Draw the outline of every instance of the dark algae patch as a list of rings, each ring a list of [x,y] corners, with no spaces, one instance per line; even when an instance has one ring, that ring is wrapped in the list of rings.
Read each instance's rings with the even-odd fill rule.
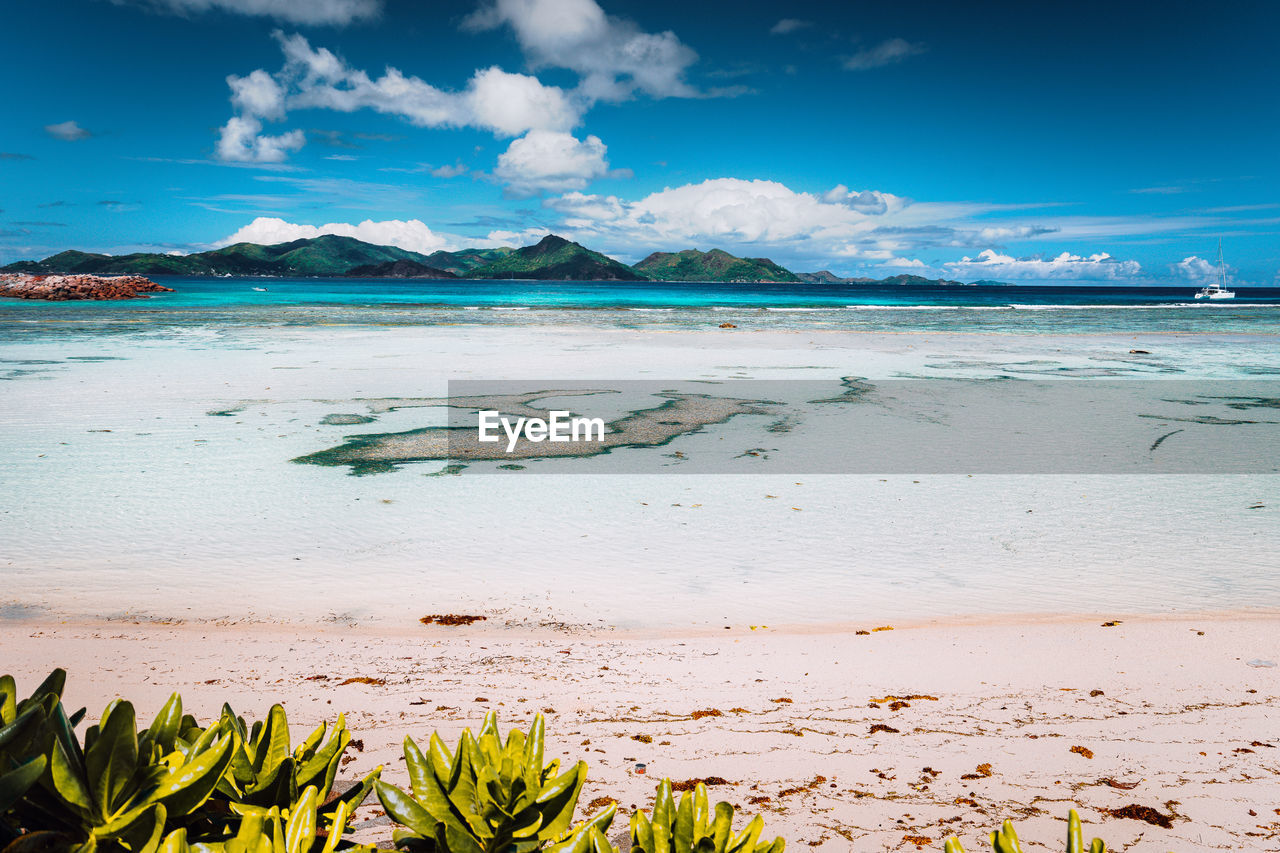
[[[479,621],[486,621],[488,617],[480,615],[445,614],[435,614],[421,617],[419,620],[421,624],[428,625],[434,624],[448,627],[469,625]]]
[[[1173,816],[1164,814],[1151,807],[1135,804],[1131,804],[1120,808],[1108,810],[1113,817],[1120,818],[1138,820],[1167,829],[1173,828]]]
[[[664,392],[655,395],[664,401],[655,407],[635,410],[606,423],[603,441],[530,442],[521,438],[509,453],[506,441],[480,442],[477,429],[472,425],[423,428],[401,432],[348,436],[343,444],[293,459],[294,463],[349,467],[352,475],[385,473],[404,463],[445,460],[455,465],[495,461],[513,465],[528,460],[559,458],[584,458],[606,454],[618,448],[658,447],[710,425],[721,424],[741,414],[767,414],[768,401],[742,399],[690,393]],[[607,389],[584,391],[545,390],[521,395],[502,395],[489,398],[462,398],[424,401],[465,411],[492,409],[509,415],[533,412],[539,417],[547,416],[550,410],[530,407],[527,402],[541,398],[610,393]]]
[[[327,415],[319,421],[322,425],[339,426],[360,425],[375,422],[375,418],[363,415],[350,413],[334,413]]]

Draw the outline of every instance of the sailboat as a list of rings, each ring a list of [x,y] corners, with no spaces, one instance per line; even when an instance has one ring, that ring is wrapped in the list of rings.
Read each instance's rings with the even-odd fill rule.
[[[1226,275],[1221,243],[1221,239],[1219,239],[1217,264],[1218,262],[1218,274],[1217,279],[1204,287],[1194,295],[1196,300],[1207,299],[1214,300],[1235,298],[1236,292],[1226,289]]]

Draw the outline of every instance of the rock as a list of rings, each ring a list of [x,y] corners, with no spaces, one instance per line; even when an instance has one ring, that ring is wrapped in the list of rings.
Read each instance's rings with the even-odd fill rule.
[[[724,329],[734,329],[738,327],[732,323],[726,322],[719,325],[719,328]]]
[[[173,292],[172,288],[164,287],[142,276],[130,275],[117,276],[0,274],[0,297],[54,301],[91,300],[115,300],[145,298],[142,294],[149,292]]]

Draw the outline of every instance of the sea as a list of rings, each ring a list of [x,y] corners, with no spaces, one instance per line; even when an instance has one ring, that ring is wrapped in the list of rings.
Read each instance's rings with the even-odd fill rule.
[[[1238,288],[1235,301],[1196,302],[1193,286],[905,286],[248,278],[160,280],[176,292],[121,302],[0,301],[0,620],[107,619],[403,626],[429,613],[484,613],[492,627],[637,631],[834,625],[856,627],[994,618],[1082,618],[1280,609],[1280,476],[1266,448],[1280,446],[1280,348],[1280,288]],[[524,382],[527,389],[577,389],[638,380],[652,383],[653,409],[672,393],[724,395],[760,382],[781,390],[749,394],[764,407],[694,427],[661,444],[620,448],[601,458],[461,468],[415,455],[416,437],[449,424],[443,400],[454,382]],[[1108,433],[1089,464],[990,465],[1001,444],[946,466],[935,440],[994,386],[1033,401],[1034,429],[1078,448],[1098,399],[1121,400],[1125,432]],[[878,471],[869,430],[897,423],[899,444],[929,443],[934,454],[913,469],[910,456]],[[849,430],[833,414],[888,388],[916,388]],[[394,458],[355,466],[333,450],[381,443]],[[1036,382],[1080,382],[1081,398],[1035,397]],[[997,437],[1018,422],[990,415],[964,421]],[[804,447],[805,466],[754,467]],[[1115,382],[1132,382],[1134,400],[1115,396]],[[1182,465],[1151,467],[1181,452]]]

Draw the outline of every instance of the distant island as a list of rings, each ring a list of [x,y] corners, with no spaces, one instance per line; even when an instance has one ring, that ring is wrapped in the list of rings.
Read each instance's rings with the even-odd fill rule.
[[[326,235],[271,245],[238,243],[211,251],[188,254],[139,253],[112,255],[68,250],[40,260],[19,261],[0,268],[3,273],[96,275],[253,276],[349,277],[427,279],[532,279],[536,280],[850,284],[855,285],[926,285],[959,286],[962,282],[901,274],[882,279],[839,277],[826,270],[796,274],[767,258],[740,258],[719,249],[656,252],[631,266],[556,235],[548,235],[533,245],[520,248],[470,248],[424,254],[390,246],[379,246],[346,236]],[[982,281],[974,284],[1002,284]]]

